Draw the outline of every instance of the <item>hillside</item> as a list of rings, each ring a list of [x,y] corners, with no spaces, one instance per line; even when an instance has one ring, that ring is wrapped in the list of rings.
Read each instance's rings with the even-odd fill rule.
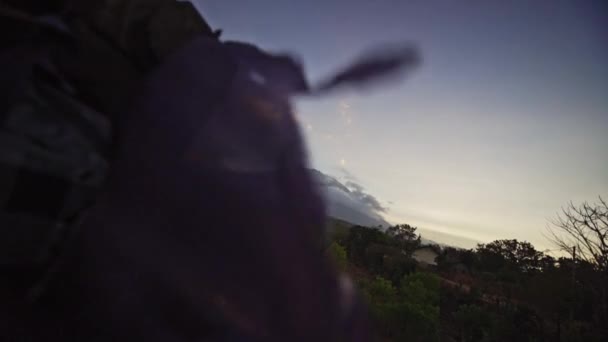
[[[363,224],[355,224],[343,219],[329,216],[328,219],[327,229],[329,235],[336,234],[346,234],[348,230],[352,227],[357,225],[370,227]],[[426,238],[422,232],[420,233],[421,239],[421,245],[436,245],[446,247],[450,247],[450,244],[442,243]],[[382,230],[384,230],[391,225],[385,225]]]
[[[603,274],[591,263],[565,258],[555,259],[535,249],[530,243],[513,240],[499,240],[467,250],[448,247],[442,248],[435,260],[437,265],[418,263],[413,257],[420,244],[416,228],[408,225],[394,226],[384,230],[356,225],[337,219],[329,219],[328,252],[340,269],[350,274],[368,305],[378,341],[422,341],[502,342],[513,341],[605,341],[601,316],[606,308],[602,301]]]

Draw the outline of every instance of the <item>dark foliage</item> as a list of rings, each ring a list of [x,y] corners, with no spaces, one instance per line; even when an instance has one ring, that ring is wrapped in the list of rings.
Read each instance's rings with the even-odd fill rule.
[[[467,250],[451,247],[439,248],[436,268],[431,273],[418,267],[411,254],[420,244],[420,238],[416,233],[416,228],[406,225],[391,226],[384,232],[377,229],[358,226],[349,227],[343,225],[332,232],[332,249],[339,260],[344,258],[342,251],[346,251],[346,270],[351,273],[368,302],[378,338],[383,341],[460,341],[465,342],[516,341],[604,341],[607,336],[603,335],[601,319],[602,274],[595,263],[562,257],[557,259],[535,249],[531,243],[514,240],[499,240],[479,245],[475,249]]]

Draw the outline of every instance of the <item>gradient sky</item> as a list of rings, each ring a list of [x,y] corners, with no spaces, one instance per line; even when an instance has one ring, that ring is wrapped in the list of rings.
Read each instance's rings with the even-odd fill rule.
[[[514,238],[530,241],[542,249],[551,247],[543,235],[548,220],[568,201],[594,200],[599,194],[608,197],[608,7],[603,0],[458,0],[299,0],[199,0],[194,3],[213,27],[223,29],[225,39],[250,41],[272,51],[291,51],[301,55],[311,80],[317,80],[348,62],[363,50],[381,42],[410,41],[420,46],[423,65],[404,83],[370,92],[343,92],[321,100],[302,100],[297,103],[297,111],[307,137],[314,167],[339,178],[353,178],[390,209],[385,217],[391,222],[406,222],[434,231],[484,241],[500,238]]]

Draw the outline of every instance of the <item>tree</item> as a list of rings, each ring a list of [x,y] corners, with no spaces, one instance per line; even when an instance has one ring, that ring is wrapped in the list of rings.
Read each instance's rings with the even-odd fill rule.
[[[526,285],[525,289],[519,294],[519,298],[533,307],[545,317],[550,320],[555,328],[553,339],[560,341],[562,328],[568,319],[570,313],[578,309],[578,305],[580,300],[577,296],[577,289],[571,282],[571,276],[570,267],[558,267],[543,272],[532,277]]]
[[[336,264],[337,268],[341,270],[345,270],[347,266],[347,253],[344,247],[340,245],[340,244],[336,242],[332,242],[332,243],[329,248],[329,252],[331,256]]]
[[[546,255],[544,255],[539,261],[539,265],[540,269],[544,272],[550,271],[555,269],[557,264],[556,260],[552,256]]]
[[[525,273],[530,273],[539,270],[544,254],[536,250],[533,245],[528,242],[522,242],[514,239],[512,240],[497,240],[487,244],[478,244],[477,251],[480,261],[480,266],[487,271],[506,271],[513,270]]]
[[[377,276],[376,279],[371,282],[367,288],[367,292],[371,300],[377,303],[391,302],[395,300],[396,293],[396,289],[390,281],[380,276]]]
[[[477,255],[474,250],[470,250],[447,246],[440,250],[439,254],[436,260],[438,267],[440,271],[449,271],[452,266],[460,264],[465,267],[467,271],[471,271],[477,263]]]
[[[440,294],[440,279],[438,276],[431,273],[421,272],[417,272],[402,278],[400,290],[401,294],[408,302],[422,306],[425,305],[429,305],[435,307],[439,306]]]
[[[414,271],[416,264],[412,258],[404,254],[401,249],[391,245],[375,243],[371,243],[366,249],[365,254],[365,259],[361,266],[363,266],[375,274],[381,275],[397,285],[404,275]]]
[[[351,261],[358,265],[365,265],[366,257],[366,251],[369,246],[375,243],[380,244],[387,244],[388,238],[383,232],[375,228],[371,228],[360,226],[355,226],[350,229],[350,233],[344,243]]]
[[[416,261],[412,258],[400,252],[387,255],[386,256],[383,261],[383,274],[395,284],[399,284],[405,275],[409,274],[415,271],[417,265]]]
[[[550,238],[555,245],[565,251],[570,252],[574,250],[577,258],[596,264],[599,269],[604,272],[608,271],[608,205],[601,196],[598,203],[591,204],[584,202],[579,206],[575,206],[571,201],[566,208],[562,208],[562,212],[551,222],[552,226],[549,227]]]
[[[488,313],[478,306],[473,304],[466,304],[460,306],[457,311],[453,313],[453,315],[455,322],[459,328],[460,340],[464,342],[471,342],[482,341],[487,332],[490,328],[491,322],[491,318]]]
[[[347,222],[337,219],[333,218],[329,218],[327,224],[327,239],[329,243],[333,242],[337,242],[343,246],[347,243],[351,228],[353,225]]]
[[[429,273],[414,273],[403,278],[399,290],[387,279],[378,277],[366,287],[365,292],[369,300],[371,315],[378,332],[384,339],[399,341],[438,341],[439,335],[439,277]]]
[[[586,201],[577,206],[570,202],[551,222],[549,227],[550,239],[556,246],[565,251],[572,252],[573,256],[571,267],[573,278],[577,271],[583,271],[582,267],[585,263],[592,264],[595,268],[596,272],[589,273],[598,280],[584,283],[582,284],[594,293],[597,310],[594,319],[597,327],[603,331],[604,337],[608,337],[608,328],[605,323],[608,319],[608,203],[600,196],[598,202],[591,204]]]
[[[421,244],[421,239],[420,235],[416,233],[417,228],[406,224],[402,224],[398,225],[392,226],[386,229],[387,235],[391,237],[403,248],[406,253],[410,254]]]

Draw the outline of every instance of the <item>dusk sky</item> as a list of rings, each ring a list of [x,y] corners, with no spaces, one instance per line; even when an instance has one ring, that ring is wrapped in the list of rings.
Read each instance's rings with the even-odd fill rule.
[[[402,83],[365,92],[345,91],[323,99],[297,101],[297,112],[307,138],[314,167],[339,179],[353,179],[389,209],[384,216],[390,223],[409,223],[425,229],[486,242],[497,238],[515,238],[532,242],[540,249],[552,248],[543,235],[548,222],[567,201],[594,201],[599,194],[608,197],[608,4],[601,0],[481,0],[473,1],[459,0],[300,0],[197,0],[196,5],[212,26],[224,30],[224,39],[248,41],[272,51],[289,51],[301,56],[310,80],[317,80],[349,62],[361,52],[380,43],[410,41],[419,47],[423,60],[421,67]]]

